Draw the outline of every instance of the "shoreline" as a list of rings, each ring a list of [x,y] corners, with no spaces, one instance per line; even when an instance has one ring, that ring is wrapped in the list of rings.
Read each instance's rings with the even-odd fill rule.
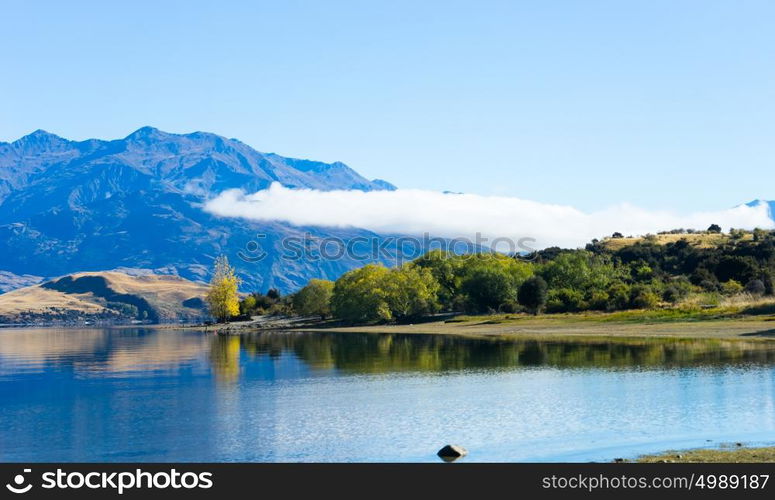
[[[701,448],[675,451],[671,450],[656,454],[643,455],[631,460],[614,459],[615,462],[634,463],[775,463],[775,446],[755,447],[745,447],[741,443],[724,445],[714,448]]]
[[[761,341],[765,342],[775,340],[775,321],[770,318],[751,318],[715,319],[665,322],[657,321],[607,321],[603,318],[567,315],[555,317],[522,317],[503,319],[481,316],[459,321],[449,322],[440,321],[416,324],[333,327],[306,327],[281,329],[292,332],[373,333],[448,335],[488,338],[504,337],[519,338],[580,338],[639,339],[650,338],[673,339],[708,339]]]
[[[192,330],[225,335],[245,335],[264,332],[277,332],[296,333],[300,332],[434,335],[447,335],[474,338],[552,339],[641,340],[647,339],[724,340],[760,342],[765,343],[775,340],[775,316],[693,317],[667,320],[657,317],[631,315],[626,317],[614,313],[584,314],[584,313],[533,316],[516,314],[466,316],[409,324],[379,324],[352,326],[340,326],[308,318],[261,317],[255,320],[213,325],[168,323],[133,325],[128,324],[100,325],[6,325],[1,329],[33,329],[44,328],[79,329],[102,328],[129,329],[137,328],[162,330]]]

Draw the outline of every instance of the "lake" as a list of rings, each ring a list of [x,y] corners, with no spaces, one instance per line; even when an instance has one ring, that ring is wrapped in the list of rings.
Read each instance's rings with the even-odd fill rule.
[[[583,341],[508,339],[470,339],[450,336],[334,333],[260,333],[242,336],[218,336],[197,331],[141,329],[0,329],[0,461],[99,461],[337,461],[438,461],[434,453],[446,443],[460,444],[470,451],[465,461],[604,461],[651,452],[738,442],[768,444],[775,442],[775,342],[740,341],[636,340],[613,343],[602,339]]]

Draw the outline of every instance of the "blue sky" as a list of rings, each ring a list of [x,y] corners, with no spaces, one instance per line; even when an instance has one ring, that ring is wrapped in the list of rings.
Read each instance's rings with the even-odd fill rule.
[[[718,210],[756,198],[775,198],[775,3],[766,1],[597,1],[345,2],[329,0],[301,2],[70,2],[4,2],[0,22],[0,46],[4,48],[0,84],[0,140],[11,141],[39,127],[73,139],[122,137],[144,124],[175,132],[204,130],[238,138],[259,150],[326,161],[342,160],[369,177],[381,177],[402,187],[506,195],[594,210],[624,201],[649,209]]]

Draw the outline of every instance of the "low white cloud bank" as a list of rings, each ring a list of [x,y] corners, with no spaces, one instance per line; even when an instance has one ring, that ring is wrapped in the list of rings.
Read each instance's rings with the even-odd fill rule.
[[[228,190],[207,202],[204,210],[220,216],[270,221],[282,221],[297,225],[352,227],[364,228],[378,233],[425,234],[447,238],[464,237],[473,240],[478,232],[491,241],[495,238],[534,238],[533,247],[542,248],[550,246],[577,247],[617,231],[627,235],[640,235],[679,228],[705,229],[714,222],[726,230],[732,227],[750,229],[775,227],[766,204],[751,206],[742,205],[725,210],[681,215],[668,211],[645,210],[628,204],[617,205],[598,211],[586,213],[570,206],[541,203],[512,197],[459,194],[410,189],[365,192],[354,190],[322,191],[286,188],[275,182],[269,189],[250,194],[237,190]]]

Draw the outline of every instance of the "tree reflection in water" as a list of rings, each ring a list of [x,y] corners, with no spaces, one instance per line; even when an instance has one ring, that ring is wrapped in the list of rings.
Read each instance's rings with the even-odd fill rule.
[[[500,337],[494,338],[467,338],[458,336],[395,334],[371,334],[310,332],[306,333],[264,332],[230,337],[216,337],[212,339],[211,358],[215,372],[225,380],[235,380],[239,372],[239,349],[243,349],[249,358],[264,356],[277,359],[284,354],[292,354],[314,370],[335,370],[357,374],[369,374],[408,371],[430,372],[469,369],[504,369],[520,367],[551,366],[561,368],[612,368],[637,367],[645,369],[671,368],[689,366],[759,363],[770,364],[775,362],[775,343],[756,341],[664,339],[561,339],[532,339]]]

